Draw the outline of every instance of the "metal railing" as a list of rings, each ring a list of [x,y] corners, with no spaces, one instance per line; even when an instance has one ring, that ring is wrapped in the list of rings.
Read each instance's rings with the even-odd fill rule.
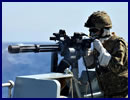
[[[2,89],[4,87],[8,87],[8,97],[11,98],[12,94],[12,92],[11,91],[14,86],[14,82],[11,80],[9,80],[8,83],[2,83]]]

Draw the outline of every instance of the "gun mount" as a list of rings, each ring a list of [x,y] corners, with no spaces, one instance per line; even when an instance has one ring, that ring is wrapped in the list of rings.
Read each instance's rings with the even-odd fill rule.
[[[48,44],[42,45],[36,45],[38,44],[30,45],[9,45],[8,48],[8,52],[13,54],[16,53],[35,52],[33,53],[44,52],[54,52],[52,53],[51,66],[51,72],[58,72],[63,73],[67,65],[67,69],[70,65],[71,66],[71,70],[73,74],[73,76],[77,81],[78,79],[78,72],[79,74],[78,67],[78,61],[80,58],[85,56],[86,50],[89,50],[87,49],[91,48],[91,44],[94,40],[95,38],[88,37],[86,34],[82,33],[77,33],[75,32],[73,36],[67,36],[65,30],[59,30],[59,32],[57,33],[53,33],[54,36],[49,38],[51,39],[49,40],[57,41],[56,44],[46,45]],[[84,97],[81,94],[78,83],[74,82],[74,88],[75,86],[74,93],[75,94],[77,95],[75,96],[79,98]],[[63,58],[59,65],[58,64],[58,52],[62,57],[63,55]],[[83,38],[86,37],[88,38]]]

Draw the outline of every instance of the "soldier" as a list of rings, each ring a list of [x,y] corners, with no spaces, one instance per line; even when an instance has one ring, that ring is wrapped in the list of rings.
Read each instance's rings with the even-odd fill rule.
[[[93,43],[94,50],[91,52],[86,51],[86,56],[84,57],[85,63],[88,68],[94,68],[96,65],[96,70],[98,82],[101,90],[104,94],[104,97],[107,98],[124,98],[129,96],[127,96],[128,94],[128,45],[123,38],[117,36],[114,32],[112,34],[110,31],[111,27],[112,29],[112,24],[111,20],[109,16],[106,12],[102,11],[98,11],[96,12],[95,12],[91,15],[90,16],[85,24],[85,27],[89,28],[90,36],[99,38],[97,39],[95,39]]]

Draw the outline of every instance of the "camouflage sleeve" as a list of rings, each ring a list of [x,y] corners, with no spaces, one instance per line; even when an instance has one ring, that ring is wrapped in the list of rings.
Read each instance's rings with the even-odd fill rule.
[[[125,44],[121,41],[120,41],[115,44],[115,48],[114,48],[112,53],[111,54],[112,57],[108,65],[108,69],[109,68],[113,71],[111,72],[118,73],[122,73],[120,72],[124,71],[124,66],[125,68],[124,63],[124,58],[126,57],[125,52],[126,54],[126,48]]]

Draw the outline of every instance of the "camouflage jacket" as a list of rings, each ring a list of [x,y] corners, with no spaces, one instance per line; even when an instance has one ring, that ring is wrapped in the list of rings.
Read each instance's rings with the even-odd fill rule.
[[[115,35],[115,33],[113,33],[113,35],[109,40],[105,41],[103,45],[106,50],[110,53],[112,57],[107,67],[105,67],[105,68],[101,66],[98,68],[96,68],[98,83],[99,81],[99,85],[101,89],[104,93],[104,95],[110,96],[119,95],[124,95],[124,97],[127,93],[128,95],[128,45],[124,40],[124,39]],[[124,93],[126,94],[123,94]]]

